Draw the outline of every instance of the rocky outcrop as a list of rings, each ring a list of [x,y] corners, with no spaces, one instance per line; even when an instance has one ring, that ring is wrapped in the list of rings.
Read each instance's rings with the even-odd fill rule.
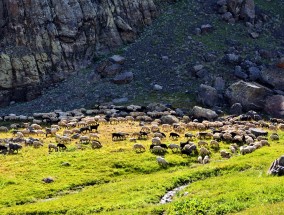
[[[284,84],[283,86],[284,80],[284,69],[275,67],[271,67],[273,68],[268,68],[261,71],[261,77],[262,81],[269,85],[274,87],[274,89],[279,90],[280,90],[284,91]]]
[[[94,0],[63,0],[59,1],[55,0],[25,0],[21,1],[13,0],[0,0],[0,98],[5,97],[5,101],[16,99],[15,91],[25,91],[24,96],[28,95],[28,91],[33,92],[36,85],[42,87],[46,84],[62,80],[68,75],[91,62],[95,56],[105,53],[123,44],[133,41],[138,33],[144,25],[148,25],[157,14],[157,9],[154,0],[106,0],[102,1]],[[3,105],[4,100],[0,101],[0,105]]]
[[[282,95],[273,95],[275,96],[268,97],[265,102],[265,111],[271,115],[271,116],[276,117],[284,117],[284,96]]]
[[[230,86],[226,91],[226,96],[229,100],[229,102],[231,105],[235,103],[239,103],[242,105],[243,109],[247,111],[250,110],[263,110],[265,102],[265,100],[267,97],[272,95],[272,91],[269,89],[261,85],[254,82],[250,82],[238,81]]]

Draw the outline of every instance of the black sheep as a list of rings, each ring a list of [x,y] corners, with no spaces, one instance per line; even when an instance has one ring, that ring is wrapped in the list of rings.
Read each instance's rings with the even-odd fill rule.
[[[66,150],[67,148],[65,144],[59,143],[58,142],[57,146],[60,152],[60,150]]]
[[[171,138],[176,139],[180,137],[180,135],[174,132],[171,132],[170,135]]]

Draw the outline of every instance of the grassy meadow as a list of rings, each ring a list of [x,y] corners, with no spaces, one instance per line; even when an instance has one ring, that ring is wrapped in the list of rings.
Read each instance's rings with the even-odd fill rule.
[[[261,148],[250,154],[244,155],[235,155],[229,159],[222,159],[219,152],[213,152],[210,163],[205,165],[198,164],[196,156],[184,157],[177,153],[172,153],[169,149],[164,158],[170,163],[167,168],[160,167],[156,161],[156,156],[148,150],[152,139],[138,141],[148,149],[143,153],[137,153],[132,149],[133,143],[128,140],[120,141],[111,141],[111,132],[126,132],[130,133],[141,131],[138,122],[131,124],[124,122],[116,125],[102,124],[98,130],[103,147],[99,149],[93,149],[87,144],[83,150],[78,150],[74,139],[66,151],[49,153],[47,146],[49,142],[55,142],[55,137],[38,136],[44,140],[44,146],[38,149],[26,146],[17,154],[0,155],[0,214],[138,214],[232,214],[236,213],[243,214],[284,214],[283,204],[284,200],[284,180],[280,177],[267,176],[267,170],[272,162],[284,153],[284,132],[278,131],[280,135],[280,141],[270,141],[271,146]],[[169,190],[186,183],[190,185],[176,194],[172,202],[165,204],[159,204],[161,197]],[[167,132],[167,137],[162,143],[178,143],[187,140],[183,137],[176,141],[171,140]],[[46,177],[52,177],[55,182],[47,184],[41,180]],[[0,133],[0,138],[12,137],[12,132]],[[228,149],[229,144],[221,143],[221,149]],[[63,162],[68,162],[71,166],[63,166]],[[62,128],[58,133],[63,133]]]

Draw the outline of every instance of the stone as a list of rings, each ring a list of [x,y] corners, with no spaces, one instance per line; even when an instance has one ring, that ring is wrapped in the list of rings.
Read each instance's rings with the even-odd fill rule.
[[[55,180],[51,177],[48,177],[41,180],[44,182],[47,183],[53,183],[54,181]]]
[[[212,87],[207,85],[201,84],[198,90],[198,93],[197,100],[203,104],[204,105],[209,107],[213,107],[217,105],[219,103],[219,99],[217,90],[216,89]]]
[[[282,95],[275,95],[268,97],[265,101],[265,108],[264,110],[269,114],[274,117],[278,117],[280,118],[284,117],[284,96]]]
[[[233,19],[233,16],[231,12],[227,12],[222,15],[222,19],[228,22],[232,17]]]
[[[282,155],[281,157],[272,162],[272,163],[268,171],[268,175],[281,176],[283,176],[284,174],[284,155]]]
[[[213,29],[213,27],[209,24],[205,24],[203,25],[202,25],[200,29],[201,29],[201,34],[210,33]]]
[[[199,64],[194,66],[193,65],[193,69],[196,73],[197,72],[203,69],[205,67],[203,65]]]
[[[218,116],[216,112],[212,110],[204,108],[198,106],[194,106],[192,110],[192,113],[193,117],[198,118],[206,119],[211,121],[212,120],[216,119]]]
[[[133,81],[134,77],[133,72],[123,72],[123,73],[116,75],[113,80],[113,83],[118,84],[127,84]]]
[[[260,72],[261,78],[261,80],[265,83],[274,87],[274,89],[279,90],[280,90],[284,91],[284,70],[280,68],[275,67],[272,67],[264,69]]]
[[[125,62],[125,58],[119,55],[114,55],[108,59],[110,60],[110,61],[115,64],[124,64]]]
[[[226,57],[227,62],[230,63],[234,64],[239,62],[240,60],[240,56],[233,53],[229,54],[227,54]]]
[[[231,113],[229,114],[239,115],[243,113],[243,109],[242,111],[243,108],[241,104],[239,103],[234,103],[230,108],[229,112]]]
[[[122,70],[122,66],[119,64],[113,64],[111,65],[106,67],[101,74],[101,76],[105,78],[106,77],[112,77],[121,72]]]
[[[195,28],[194,32],[196,35],[200,35],[201,33],[201,29],[199,28]]]
[[[65,167],[70,166],[72,165],[68,162],[63,162],[62,161],[61,166],[67,166]]]
[[[225,80],[221,77],[216,77],[214,83],[214,87],[218,92],[222,92],[225,88]]]
[[[248,71],[249,71],[249,78],[251,81],[255,81],[261,78],[260,71],[260,69],[256,67],[252,66],[254,67],[250,67]]]
[[[254,0],[245,0],[242,2],[242,6],[240,12],[240,18],[245,20],[249,20],[250,21],[255,19],[255,5]]]
[[[264,130],[256,128],[251,128],[249,129],[251,133],[255,135],[256,137],[261,136],[267,136],[268,134],[268,132]]]
[[[255,32],[251,32],[250,35],[253,39],[257,39],[259,36],[259,34]]]
[[[284,69],[284,57],[283,57],[281,58],[280,58],[276,64],[277,67],[283,69]]]
[[[124,97],[125,98],[120,98],[114,99],[111,101],[115,104],[119,104],[128,102],[128,98]]]
[[[252,110],[263,110],[264,106],[264,102],[267,97],[272,95],[272,91],[266,87],[256,83],[252,82],[249,82],[239,81],[235,83],[234,83],[229,87],[227,89],[225,94],[228,99],[228,100],[231,105],[235,103],[240,103],[245,111]]]
[[[0,57],[0,88],[4,88],[8,89],[13,87],[13,78],[12,67],[11,63],[10,58],[9,56],[5,54],[1,54]]]
[[[172,125],[174,123],[179,123],[179,119],[176,117],[172,115],[165,115],[160,118],[160,119],[163,125],[164,124],[168,124]]]
[[[163,88],[161,85],[155,84],[153,87],[154,90],[157,91],[161,91]]]
[[[236,66],[234,71],[234,75],[239,78],[244,80],[248,78],[248,75],[244,72],[242,70],[241,66]]]

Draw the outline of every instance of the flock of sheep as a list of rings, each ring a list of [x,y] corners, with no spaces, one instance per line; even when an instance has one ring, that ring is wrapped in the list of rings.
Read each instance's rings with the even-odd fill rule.
[[[11,124],[9,128],[4,126],[0,126],[0,132],[6,134],[7,137],[0,139],[0,153],[5,154],[17,153],[24,146],[26,147],[31,146],[35,148],[44,147],[46,141],[48,137],[53,138],[54,141],[48,142],[47,147],[49,153],[67,150],[70,144],[75,142],[77,149],[83,149],[85,145],[90,145],[92,149],[98,149],[104,146],[100,141],[100,136],[103,132],[104,126],[115,126],[120,127],[123,123],[128,125],[137,131],[132,132],[126,131],[114,132],[108,135],[111,142],[127,140],[132,143],[133,150],[139,153],[147,152],[147,143],[150,152],[156,155],[158,164],[165,167],[169,164],[164,157],[170,149],[173,153],[188,156],[195,156],[198,163],[205,164],[209,163],[212,152],[219,152],[222,158],[229,158],[239,152],[242,155],[251,153],[260,148],[266,146],[270,146],[269,141],[279,141],[278,130],[284,130],[284,121],[280,119],[273,119],[269,122],[262,121],[246,120],[239,116],[232,116],[224,117],[215,122],[205,121],[191,120],[187,117],[180,118],[178,123],[168,124],[163,124],[160,119],[154,119],[150,122],[141,121],[132,116],[120,117],[112,117],[107,119],[102,115],[92,116],[72,117],[61,120],[57,123],[44,128],[43,126],[35,123],[18,123]],[[267,129],[273,132],[268,138]]]

